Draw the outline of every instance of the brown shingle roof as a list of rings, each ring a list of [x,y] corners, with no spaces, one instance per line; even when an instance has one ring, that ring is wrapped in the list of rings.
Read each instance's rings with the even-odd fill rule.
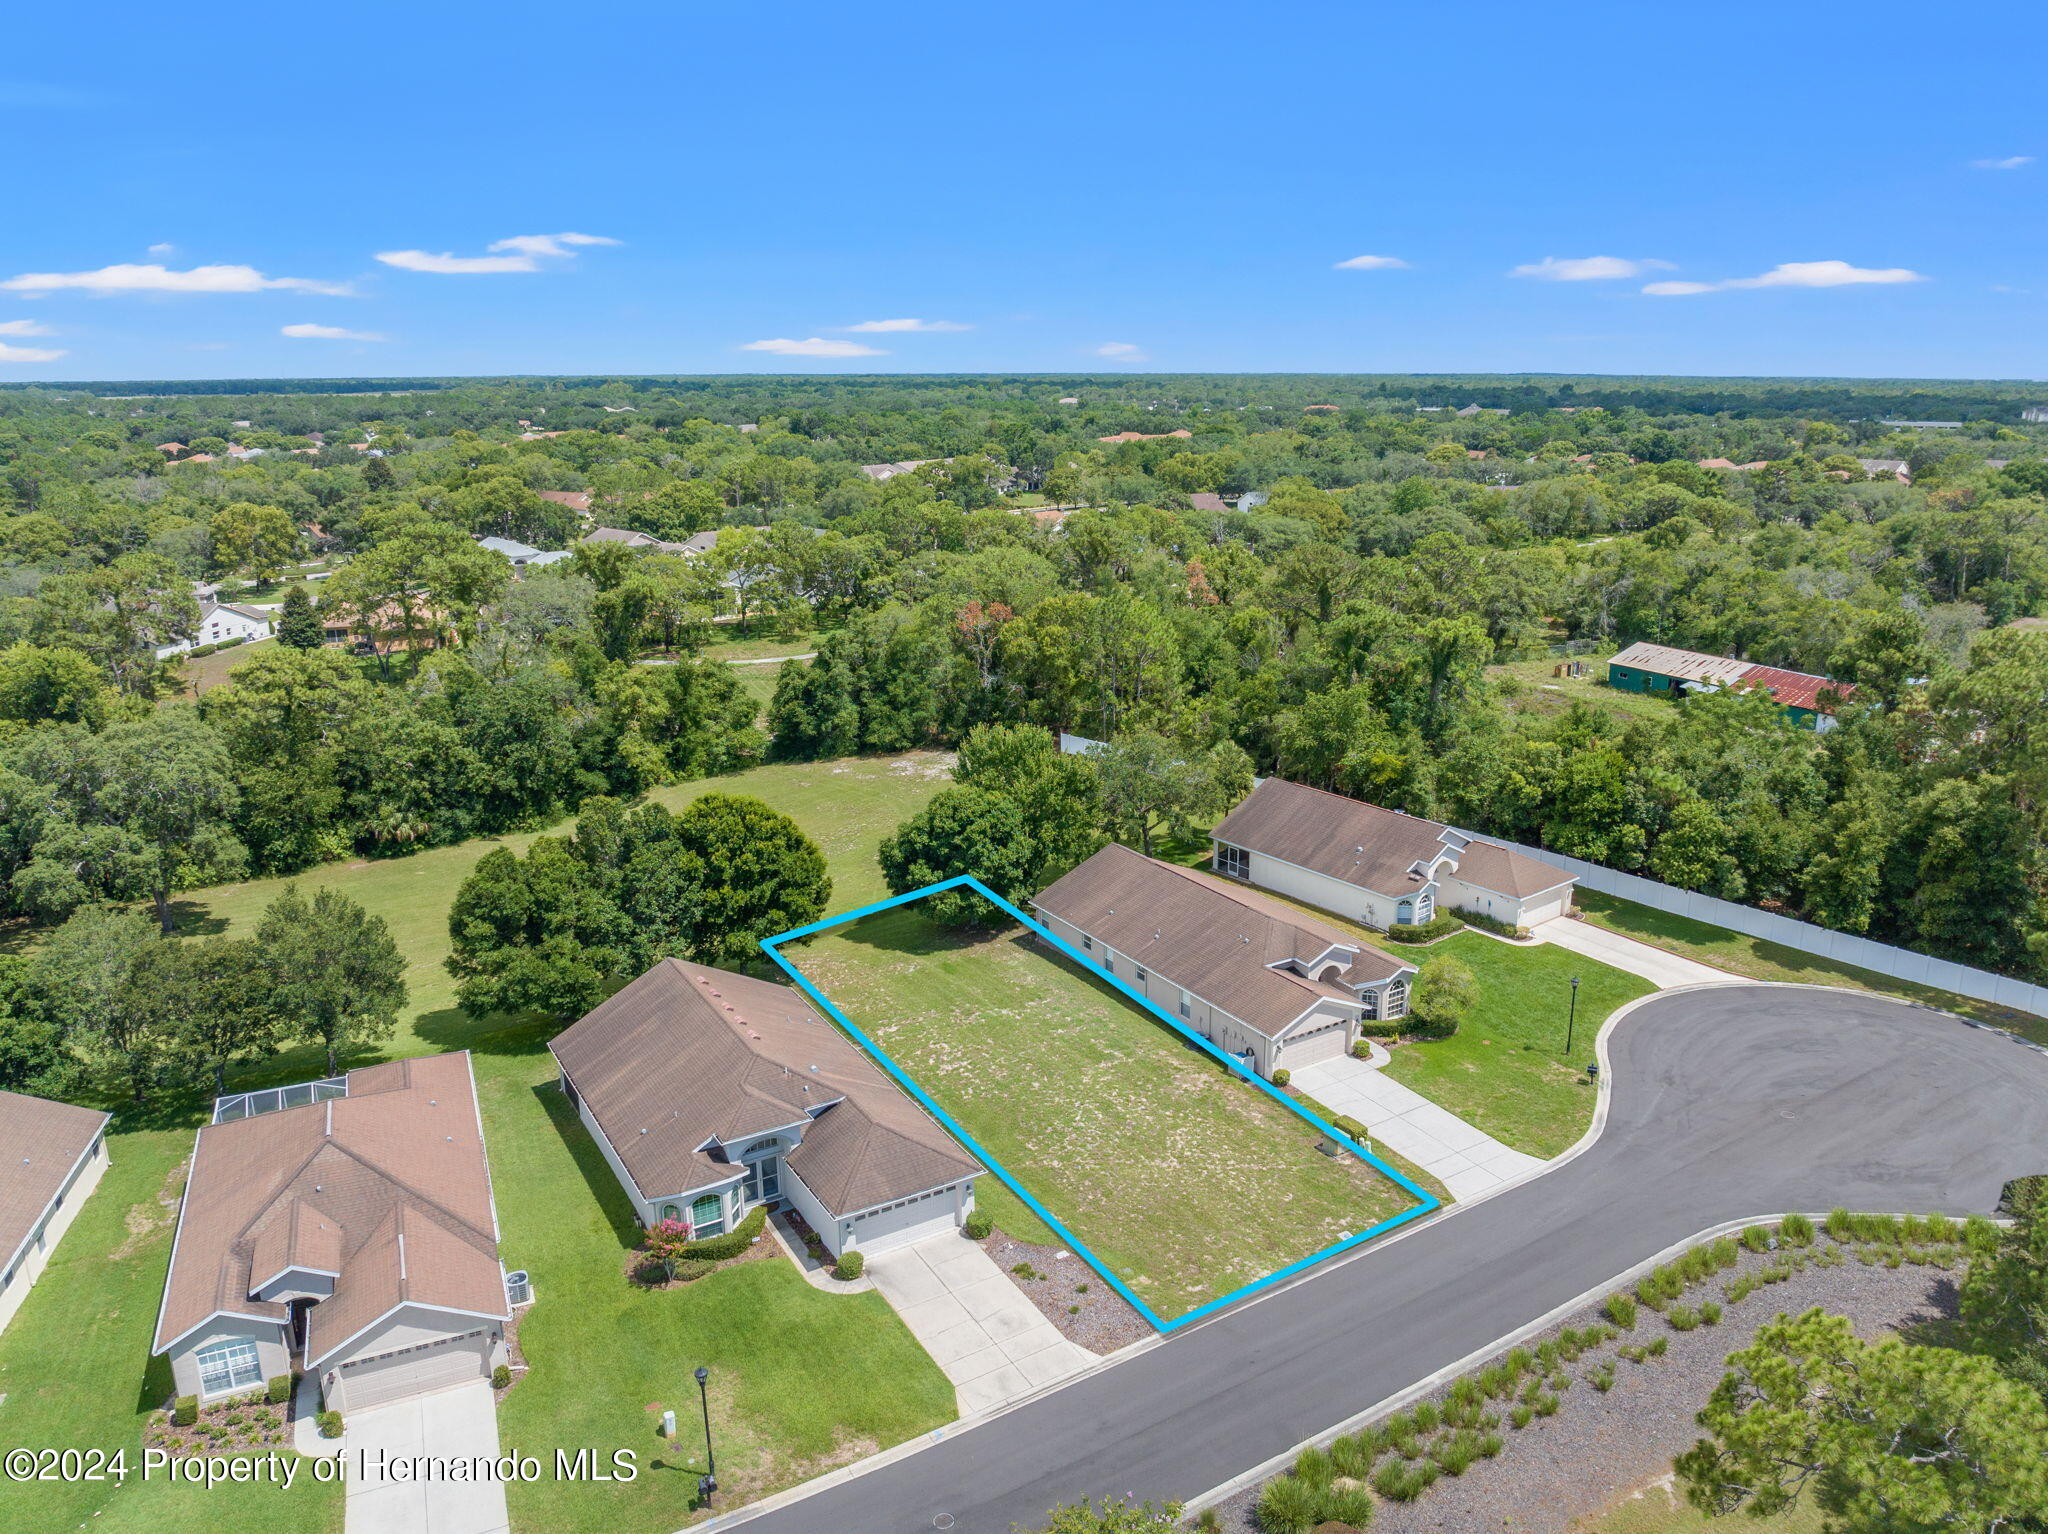
[[[0,1273],[8,1270],[54,1198],[101,1133],[110,1117],[107,1113],[29,1095],[0,1091]]]
[[[804,1124],[803,1140],[785,1163],[834,1215],[846,1214],[976,1174],[981,1167],[793,988],[671,958],[656,965],[552,1040],[550,1047],[643,1197],[657,1199],[731,1181],[741,1169],[716,1155],[712,1142],[725,1143]]]
[[[1423,870],[1447,849],[1446,833],[1463,840],[1447,826],[1304,785],[1269,777],[1215,828],[1214,838],[1395,898],[1419,889],[1429,881]],[[1571,878],[1550,865],[1490,843],[1474,841],[1462,852],[1452,851],[1461,878],[1499,893],[1518,896],[1557,886]]]
[[[590,507],[590,494],[586,491],[564,491],[544,490],[537,492],[540,498],[563,505],[577,511],[588,511]]]
[[[286,1305],[252,1298],[251,1291],[293,1264],[338,1271],[332,1296],[312,1306],[306,1354],[313,1365],[396,1306],[407,1302],[502,1319],[507,1315],[497,1244],[497,1225],[468,1054],[463,1052],[381,1064],[347,1073],[348,1096],[208,1126],[197,1137],[153,1349],[159,1353],[214,1315],[226,1313],[283,1321]]]
[[[1267,1036],[1276,1037],[1319,1000],[1357,1001],[1354,991],[1271,966],[1295,959],[1307,964],[1334,946],[1354,953],[1347,976],[1354,984],[1384,980],[1415,967],[1390,957],[1352,935],[1248,889],[1111,844],[1045,889],[1032,903],[1039,910],[1082,930],[1165,980],[1196,995]]]

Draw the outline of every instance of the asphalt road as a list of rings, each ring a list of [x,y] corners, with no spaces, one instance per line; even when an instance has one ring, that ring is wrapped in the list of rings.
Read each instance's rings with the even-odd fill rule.
[[[1609,1046],[1612,1098],[1605,1132],[1589,1150],[1551,1173],[1220,1316],[1136,1357],[874,1472],[744,1523],[749,1534],[894,1534],[949,1527],[961,1534],[1006,1534],[1014,1522],[1032,1528],[1055,1503],[1119,1494],[1162,1500],[1192,1496],[1285,1451],[1706,1227],[1743,1217],[1828,1208],[1988,1214],[2009,1177],[2048,1171],[2048,1057],[1942,1015],[1856,994],[1746,984],[1664,996],[1646,1002],[1614,1029]]]

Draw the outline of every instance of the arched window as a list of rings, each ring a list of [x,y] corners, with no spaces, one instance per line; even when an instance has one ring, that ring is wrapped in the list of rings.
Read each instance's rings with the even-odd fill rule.
[[[781,1144],[779,1138],[772,1137],[751,1143],[742,1151],[740,1159],[744,1161],[755,1159],[756,1157],[776,1152]]]
[[[722,1234],[725,1228],[724,1201],[720,1195],[708,1194],[696,1199],[692,1205],[691,1220],[694,1236],[698,1238]]]
[[[678,1205],[671,1203],[662,1205],[660,1212],[660,1218],[665,1221],[672,1221],[680,1218],[681,1212]]]

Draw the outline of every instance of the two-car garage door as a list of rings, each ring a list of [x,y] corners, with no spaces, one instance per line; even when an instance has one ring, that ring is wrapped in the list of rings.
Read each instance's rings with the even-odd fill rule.
[[[1331,1023],[1296,1034],[1283,1041],[1276,1054],[1276,1064],[1291,1070],[1297,1070],[1304,1066],[1340,1057],[1345,1052],[1347,1025],[1346,1020],[1339,1019]]]
[[[481,1329],[351,1361],[341,1366],[338,1390],[330,1392],[329,1406],[342,1411],[358,1411],[489,1376],[493,1344],[489,1328]]]

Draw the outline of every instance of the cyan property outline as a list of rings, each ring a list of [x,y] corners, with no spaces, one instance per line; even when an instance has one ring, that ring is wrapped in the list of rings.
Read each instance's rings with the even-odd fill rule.
[[[1398,1171],[1190,1029],[970,875],[961,875],[761,940],[761,949],[813,1000],[929,1112],[1031,1208],[1077,1254],[1160,1333],[1170,1333],[1278,1283],[1326,1259],[1437,1210],[1441,1202]],[[1170,1320],[1162,1319],[998,1161],[780,952],[780,946],[959,886],[971,888],[1097,978],[1104,981],[1180,1035],[1416,1197],[1417,1205]]]

